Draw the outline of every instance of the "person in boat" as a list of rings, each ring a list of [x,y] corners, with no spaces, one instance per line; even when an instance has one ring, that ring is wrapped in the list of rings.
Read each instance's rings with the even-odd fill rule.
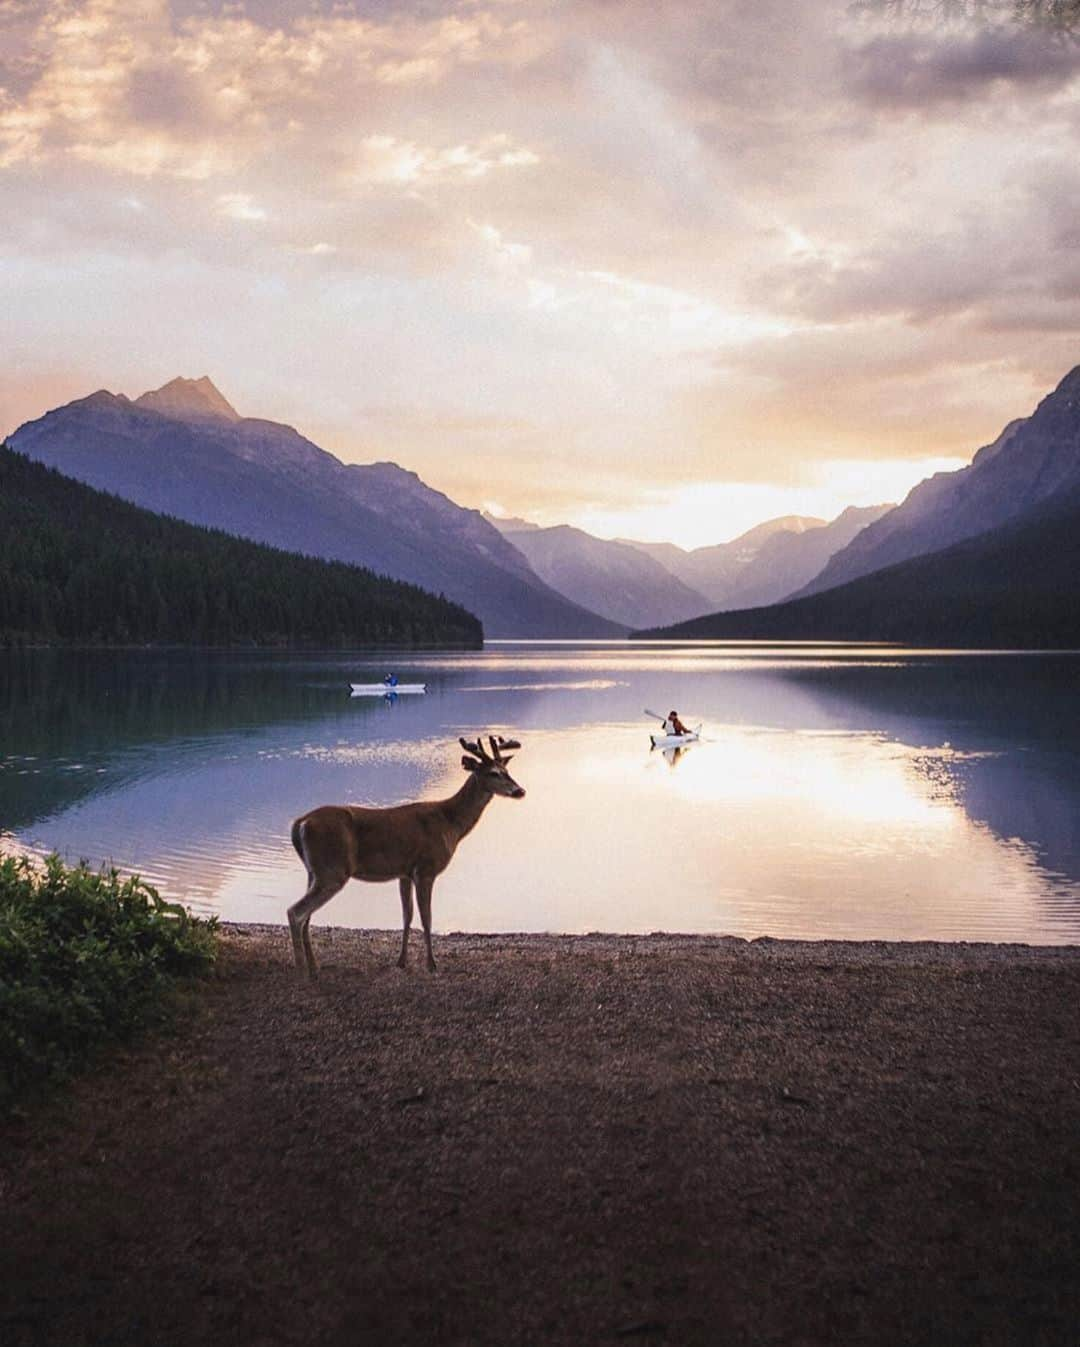
[[[396,674],[389,673],[383,678],[383,683],[390,689],[398,687],[398,679]]]
[[[683,723],[680,719],[677,712],[673,710],[669,712],[667,720],[664,723],[664,732],[669,735],[685,735],[691,732]]]

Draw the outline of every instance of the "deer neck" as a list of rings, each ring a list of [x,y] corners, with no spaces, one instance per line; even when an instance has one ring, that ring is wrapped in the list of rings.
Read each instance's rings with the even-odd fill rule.
[[[445,803],[446,813],[459,838],[463,837],[475,827],[485,809],[493,797],[492,793],[483,786],[475,776],[470,775],[458,792]]]

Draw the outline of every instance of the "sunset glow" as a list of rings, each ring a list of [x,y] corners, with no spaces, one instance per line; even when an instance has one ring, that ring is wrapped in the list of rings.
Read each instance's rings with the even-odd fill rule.
[[[351,462],[393,458],[466,506],[495,501],[509,514],[692,546],[724,540],[770,515],[818,514],[897,498],[929,471],[958,465],[1036,402],[1077,359],[1080,45],[963,24],[919,26],[844,2],[646,5],[507,0],[291,5],[265,0],[231,4],[120,0],[0,2],[0,292],[8,337],[0,377],[0,432],[102,386],[132,397],[177,375],[209,375],[241,413],[285,421]]]

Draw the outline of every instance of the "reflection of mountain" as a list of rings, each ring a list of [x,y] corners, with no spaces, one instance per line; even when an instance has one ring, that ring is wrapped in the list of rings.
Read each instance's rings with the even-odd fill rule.
[[[0,828],[22,829],[87,795],[97,793],[141,773],[148,751],[179,759],[187,743],[257,734],[286,723],[301,726],[321,719],[346,700],[350,663],[342,661],[340,683],[328,686],[326,666],[303,659],[176,652],[65,652],[41,650],[5,653],[0,684]],[[58,772],[34,774],[42,760],[70,764]],[[349,711],[350,726],[361,724],[362,709]],[[319,670],[305,679],[305,667]]]
[[[311,740],[338,744],[343,771],[343,798],[355,798],[377,778],[382,803],[407,797],[427,779],[413,764],[402,773],[393,762],[377,758],[348,773],[349,753],[402,735],[443,745],[439,763],[456,763],[456,734],[509,725],[538,699],[527,690],[456,700],[461,666],[457,656],[405,656],[419,662],[407,665],[400,650],[389,656],[404,680],[413,672],[429,685],[428,695],[387,704],[383,698],[349,698],[347,686],[359,667],[355,657],[258,653],[36,650],[3,653],[0,671],[0,831],[24,831],[91,797],[105,795],[151,777],[162,777],[178,801],[189,791],[188,764],[215,755],[225,764],[237,755],[264,751],[270,764],[279,752],[299,753]],[[316,788],[315,758],[295,758],[283,777],[276,776],[267,796],[311,808],[297,761],[311,761],[306,788]],[[223,806],[202,799],[211,823],[216,809],[264,789],[259,780],[245,781]],[[125,816],[143,796],[135,791],[125,795]],[[383,676],[383,664],[364,665],[373,678]]]
[[[209,902],[232,918],[277,921],[303,876],[287,840],[290,818],[315,804],[336,800],[382,804],[449,793],[461,777],[456,735],[502,730],[522,739],[521,773],[530,801],[521,811],[508,807],[454,866],[442,918],[485,929],[691,928],[761,934],[766,918],[786,933],[920,937],[930,934],[1049,938],[1080,929],[1080,730],[1071,717],[1077,661],[1062,657],[934,659],[843,651],[747,650],[717,647],[682,653],[638,647],[545,648],[413,655],[397,674],[429,683],[429,694],[390,705],[347,696],[350,677],[383,676],[381,664],[302,655],[37,652],[4,656],[0,672],[0,831],[13,830],[21,842],[139,869],[171,895]],[[643,708],[668,697],[684,713],[706,721],[706,738],[671,770],[650,748]],[[393,927],[397,920],[395,887],[356,886],[336,903],[330,920]],[[574,884],[551,884],[551,855],[574,856]]]
[[[844,728],[882,731],[902,743],[919,748],[948,744],[961,755],[948,768],[959,799],[970,818],[985,824],[1003,841],[1019,839],[1032,849],[1045,869],[1080,882],[1080,729],[1075,712],[1076,661],[1050,656],[1042,658],[987,659],[976,657],[961,661],[928,662],[917,667],[803,670],[784,675],[803,694],[815,698],[824,710],[832,707]]]

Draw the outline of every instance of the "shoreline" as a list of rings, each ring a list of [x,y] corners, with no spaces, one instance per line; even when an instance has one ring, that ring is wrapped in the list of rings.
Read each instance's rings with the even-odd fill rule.
[[[9,1347],[146,1347],[270,1347],[536,1347],[577,1347],[633,1341],[676,1347],[870,1347],[1074,1347],[1080,1314],[1080,947],[759,940],[717,936],[436,935],[433,975],[414,936],[407,970],[396,968],[400,932],[313,927],[321,974],[313,984],[297,974],[285,925],[223,925],[220,965],[174,1033],[113,1056],[48,1107],[0,1126],[0,1189],[11,1217],[0,1229],[0,1318]]]
[[[647,933],[588,932],[584,933],[450,931],[443,933],[433,931],[433,947],[437,962],[441,944],[462,952],[472,946],[493,950],[501,947],[549,953],[575,949],[582,953],[667,954],[696,951],[767,959],[810,960],[826,955],[836,962],[909,964],[1013,960],[1080,959],[1080,944],[927,940],[867,940],[826,937],[818,939],[654,931]],[[359,953],[371,942],[400,942],[401,929],[311,925],[315,945],[339,951],[352,949]],[[228,937],[270,942],[280,938],[291,957],[287,923],[234,922],[222,920],[218,928]],[[416,954],[416,942],[422,943],[422,933],[414,923],[410,939],[410,962]]]

